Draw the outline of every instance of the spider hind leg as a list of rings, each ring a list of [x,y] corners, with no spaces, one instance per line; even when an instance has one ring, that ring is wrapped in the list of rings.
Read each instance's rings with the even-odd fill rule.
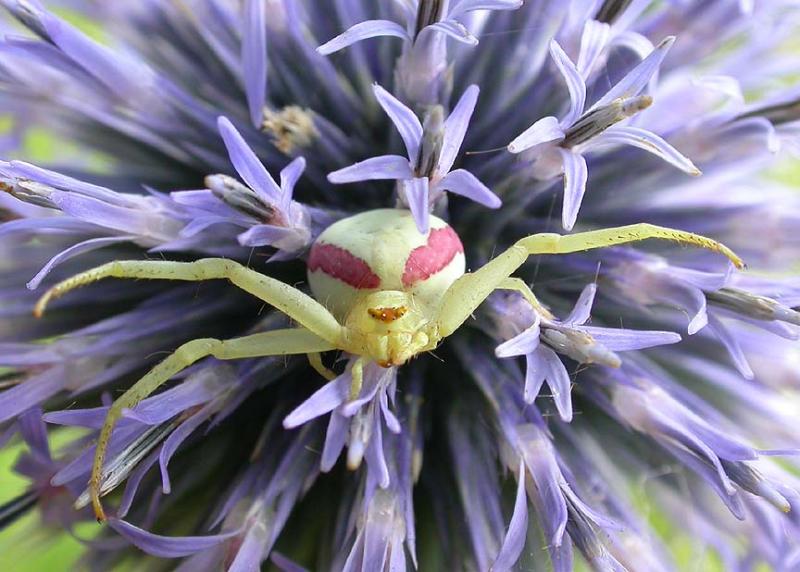
[[[100,501],[100,491],[104,461],[113,430],[125,410],[135,407],[139,402],[150,395],[173,376],[192,364],[205,357],[210,356],[225,360],[296,354],[312,354],[335,349],[331,344],[307,330],[299,328],[270,331],[224,341],[211,338],[196,339],[182,345],[168,357],[154,367],[111,405],[101,430],[96,447],[89,485],[90,497],[97,521],[103,522],[106,516]]]

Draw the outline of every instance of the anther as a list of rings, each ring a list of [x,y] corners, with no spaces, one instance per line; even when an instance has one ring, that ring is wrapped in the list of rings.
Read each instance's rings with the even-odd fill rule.
[[[613,24],[624,12],[632,2],[632,0],[605,0],[593,18],[598,21],[609,24]]]
[[[438,163],[442,147],[444,134],[444,109],[439,104],[430,108],[424,119],[423,126],[423,136],[419,151],[415,173],[418,177],[432,177]]]
[[[251,189],[230,176],[219,174],[205,176],[204,184],[219,199],[236,210],[263,222],[271,221],[275,214],[275,210],[269,205],[265,204],[257,194]]]
[[[444,6],[446,0],[420,0],[417,13],[417,17],[414,37],[416,37],[424,28],[437,22],[441,19]]]
[[[779,303],[775,300],[735,288],[723,288],[717,291],[705,293],[707,300],[715,305],[758,320],[769,321],[781,321],[800,326],[800,313]]]
[[[640,95],[632,97],[618,99],[605,106],[589,111],[583,115],[565,132],[565,136],[561,146],[567,148],[575,146],[585,142],[600,134],[613,125],[623,120],[633,116],[647,108],[652,104],[652,97],[648,95]]]
[[[52,195],[56,191],[53,187],[36,182],[24,179],[5,179],[0,182],[0,190],[10,194],[21,201],[37,206],[48,208],[58,208],[52,199]]]
[[[738,116],[737,119],[744,119],[758,117],[762,117],[768,120],[774,125],[780,125],[796,121],[800,118],[800,97],[795,99],[780,103],[757,108]]]

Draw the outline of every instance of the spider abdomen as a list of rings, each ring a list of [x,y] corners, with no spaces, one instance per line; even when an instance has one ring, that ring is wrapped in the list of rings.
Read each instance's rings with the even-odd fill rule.
[[[462,243],[453,229],[443,220],[431,215],[429,232],[424,235],[419,232],[409,211],[394,209],[380,209],[362,213],[336,222],[322,233],[312,247],[308,261],[309,284],[315,297],[341,320],[364,294],[381,290],[403,291],[411,294],[418,305],[433,306],[451,284],[464,273],[465,265]]]

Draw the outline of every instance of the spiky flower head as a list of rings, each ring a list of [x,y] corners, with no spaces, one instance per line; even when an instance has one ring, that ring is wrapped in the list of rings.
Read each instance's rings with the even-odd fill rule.
[[[517,293],[496,293],[437,351],[396,369],[367,365],[359,395],[349,395],[352,360],[341,355],[334,380],[325,384],[303,359],[202,360],[123,416],[112,439],[101,485],[111,507],[109,522],[85,547],[84,564],[104,571],[132,558],[183,570],[255,570],[269,561],[281,570],[571,570],[582,559],[592,570],[686,570],[670,540],[677,536],[732,570],[800,568],[800,431],[796,422],[800,406],[800,279],[800,194],[781,176],[780,163],[800,149],[799,61],[792,43],[800,27],[800,6],[792,0],[208,0],[136,2],[1,0],[10,17],[0,20],[0,100],[7,125],[0,142],[0,443],[26,443],[15,469],[28,482],[24,492],[0,507],[0,526],[33,509],[53,534],[91,520],[86,487],[97,433],[115,396],[177,345],[197,337],[229,337],[283,327],[286,318],[222,283],[103,282],[57,302],[42,320],[31,315],[41,287],[106,261],[153,258],[187,261],[209,256],[228,257],[292,285],[303,282],[309,246],[332,222],[370,209],[410,208],[420,232],[428,231],[431,212],[449,221],[462,240],[469,267],[478,268],[521,236],[649,222],[712,236],[743,254],[751,268],[743,274],[694,249],[624,247],[532,260],[517,273],[545,304],[534,308]],[[34,159],[29,142],[45,131],[55,151]]]

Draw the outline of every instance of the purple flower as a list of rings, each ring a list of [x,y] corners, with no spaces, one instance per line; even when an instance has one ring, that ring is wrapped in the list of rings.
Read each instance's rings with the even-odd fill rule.
[[[501,358],[522,355],[526,357],[526,370],[524,393],[525,401],[531,403],[535,400],[544,382],[548,382],[561,418],[568,423],[572,418],[573,410],[570,396],[572,383],[568,372],[556,353],[566,355],[580,364],[596,363],[613,368],[621,367],[621,358],[614,352],[636,350],[678,342],[682,338],[674,332],[658,331],[642,331],[586,326],[597,289],[595,283],[585,287],[570,314],[563,322],[551,316],[542,316],[534,312],[533,323],[525,328],[525,314],[513,303],[499,304],[501,313],[496,319],[503,328],[526,329],[496,347],[495,354]]]
[[[410,209],[421,233],[428,232],[430,210],[447,190],[463,196],[490,208],[500,208],[501,200],[471,173],[463,169],[451,170],[463,142],[470,119],[474,111],[479,91],[477,86],[469,86],[447,119],[443,118],[441,106],[429,111],[424,126],[412,111],[380,86],[376,84],[373,89],[380,105],[390,118],[400,134],[407,151],[408,158],[395,155],[380,156],[368,159],[329,174],[328,179],[334,183],[346,183],[379,179],[393,179],[398,181],[398,200],[401,206]]]
[[[626,144],[648,151],[692,175],[699,175],[700,171],[686,158],[656,134],[637,127],[613,126],[650,106],[653,98],[637,95],[643,90],[657,70],[675,39],[670,37],[661,42],[647,57],[586,110],[587,87],[580,71],[555,40],[551,43],[550,53],[568,88],[570,105],[563,118],[545,117],[537,121],[508,144],[508,151],[515,154],[523,153],[524,160],[531,163],[531,173],[534,178],[547,181],[563,173],[564,181],[564,200],[562,212],[562,226],[570,231],[575,223],[586,189],[588,170],[583,153],[599,146]],[[585,49],[582,44],[581,59],[587,59]],[[588,74],[590,68],[584,64],[583,74]]]
[[[92,569],[260,570],[494,570],[591,570],[800,569],[800,279],[800,202],[792,160],[800,150],[800,62],[791,44],[800,29],[800,8],[795,0],[572,0],[272,0],[164,2],[99,2],[92,0],[0,0],[0,50],[0,447],[18,447],[13,470],[25,483],[16,497],[0,492],[0,529],[33,511],[41,515],[41,537],[83,533],[92,522],[90,478],[100,430],[109,414],[120,413],[96,481],[109,522],[85,544],[80,565]],[[40,319],[32,312],[47,287],[112,260],[194,262],[210,256],[228,259],[307,294],[309,265],[330,270],[331,296],[363,299],[369,284],[389,278],[413,291],[412,303],[366,318],[354,311],[340,319],[392,330],[384,318],[439,315],[438,283],[463,261],[470,273],[488,264],[522,264],[449,338],[401,366],[361,359],[356,338],[346,351],[290,356],[197,359],[135,405],[117,412],[111,403],[179,347],[197,338],[234,339],[298,327],[282,313],[225,281],[103,280],[54,301]],[[723,265],[713,252],[653,241],[529,258],[511,245],[531,234],[598,230],[638,223],[690,231],[724,242],[749,264],[745,272]],[[409,251],[387,252],[381,239],[360,241],[332,229],[326,254],[313,253],[318,236],[339,220],[373,210],[369,224],[384,232],[378,213],[409,209],[417,226],[406,238]],[[275,282],[248,273],[230,278],[253,291]],[[396,338],[368,337],[377,353],[406,343],[398,329]],[[11,546],[8,561],[28,560]]]
[[[190,239],[214,225],[232,225],[248,229],[236,236],[239,245],[248,247],[271,246],[278,250],[272,260],[291,259],[308,247],[312,241],[311,218],[310,209],[292,199],[294,188],[305,168],[306,162],[302,157],[295,159],[280,172],[280,186],[270,175],[230,121],[221,116],[218,121],[219,130],[227,148],[232,163],[245,185],[228,176],[220,174],[207,176],[205,180],[208,190],[172,192],[171,198],[189,212],[190,222],[180,231],[183,238]],[[201,244],[206,237],[201,236],[194,240]]]
[[[468,46],[478,45],[478,40],[461,20],[473,12],[483,10],[517,10],[522,4],[522,0],[453,0],[401,0],[396,3],[404,21],[404,26],[392,20],[381,19],[361,21],[316,49],[320,54],[327,55],[369,38],[390,36],[403,39],[403,50],[396,69],[404,99],[415,105],[428,105],[437,103],[442,95],[449,92],[446,61],[447,57],[446,42],[448,38]]]

